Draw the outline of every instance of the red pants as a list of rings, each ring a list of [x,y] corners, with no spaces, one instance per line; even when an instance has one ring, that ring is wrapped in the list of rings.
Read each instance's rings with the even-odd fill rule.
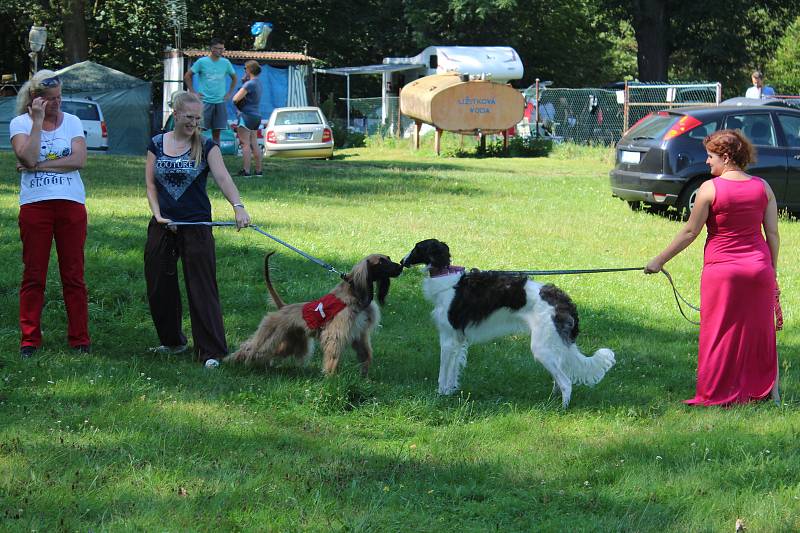
[[[88,298],[84,275],[84,247],[87,231],[87,213],[83,204],[67,200],[46,200],[20,206],[19,223],[24,269],[20,293],[20,314],[21,346],[40,346],[42,334],[40,324],[52,241],[55,237],[59,269],[68,322],[68,344],[73,347],[90,344],[88,329]]]

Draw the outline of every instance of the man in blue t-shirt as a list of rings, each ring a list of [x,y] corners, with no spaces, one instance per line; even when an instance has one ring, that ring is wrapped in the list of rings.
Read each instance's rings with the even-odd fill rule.
[[[201,58],[193,64],[190,70],[185,73],[184,78],[188,91],[198,93],[204,105],[203,116],[203,125],[205,129],[211,129],[214,141],[219,143],[221,130],[228,128],[227,117],[226,100],[230,99],[237,82],[237,77],[230,61],[222,56],[225,50],[224,41],[215,37],[210,44],[210,56]],[[196,90],[193,86],[193,74],[198,76],[198,86]],[[230,84],[226,91],[226,76],[231,78]]]

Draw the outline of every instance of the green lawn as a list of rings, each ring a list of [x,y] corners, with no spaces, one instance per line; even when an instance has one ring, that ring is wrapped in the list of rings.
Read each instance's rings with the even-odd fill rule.
[[[91,157],[84,173],[90,222],[86,252],[93,354],[81,357],[66,349],[64,308],[53,255],[43,319],[45,348],[29,361],[18,358],[17,294],[21,268],[17,223],[18,180],[9,152],[0,154],[0,253],[6,265],[0,272],[0,526],[3,531],[647,531],[733,531],[736,518],[743,518],[751,532],[800,530],[800,492],[798,330],[794,321],[800,271],[793,260],[800,224],[782,218],[783,259],[780,268],[786,327],[779,337],[784,405],[767,402],[731,408],[688,408],[680,401],[694,395],[697,329],[679,316],[665,278],[637,273],[547,277],[569,292],[579,308],[583,352],[607,346],[616,352],[617,364],[596,388],[575,387],[569,411],[561,411],[547,372],[531,358],[525,337],[510,338],[471,348],[459,396],[437,396],[438,339],[420,290],[422,273],[413,269],[394,281],[374,343],[375,357],[369,380],[360,379],[354,355],[349,351],[339,376],[322,378],[318,353],[307,368],[206,370],[187,356],[156,357],[147,350],[158,343],[147,309],[142,261],[147,218],[142,158]],[[677,232],[679,222],[632,210],[609,194],[610,150],[560,147],[546,159],[438,159],[427,149],[415,155],[404,146],[383,145],[339,152],[334,161],[267,161],[265,178],[236,178],[254,223],[343,270],[371,252],[401,258],[420,239],[436,237],[449,243],[455,264],[490,269],[539,269],[642,266]],[[264,252],[275,249],[273,280],[287,302],[320,296],[337,281],[331,274],[253,231],[216,231],[219,281],[229,343],[234,348],[254,330],[268,306],[261,270]],[[679,289],[697,303],[703,243],[699,241],[668,265]],[[215,187],[210,186],[216,218],[229,221],[232,212]],[[238,170],[240,161],[230,158],[228,168]]]

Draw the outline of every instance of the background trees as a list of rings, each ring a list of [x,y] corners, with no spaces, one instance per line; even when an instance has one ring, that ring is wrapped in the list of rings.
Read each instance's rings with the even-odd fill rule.
[[[647,81],[688,80],[721,81],[728,92],[739,94],[748,83],[751,68],[764,69],[771,83],[796,92],[797,22],[790,29],[792,0],[767,0],[757,3],[746,0],[565,0],[557,3],[550,0],[302,0],[266,4],[261,0],[210,3],[202,0],[186,0],[189,21],[183,32],[183,47],[204,47],[212,35],[226,38],[229,49],[251,47],[250,24],[256,20],[269,20],[275,24],[269,47],[275,50],[305,51],[331,67],[379,62],[385,56],[411,56],[430,44],[513,45],[524,61],[526,76],[518,85],[528,85],[534,78],[549,79],[559,86],[597,86],[626,78]],[[0,44],[5,52],[0,59],[0,72],[15,72],[23,80],[28,72],[27,29],[34,23],[46,25],[50,34],[42,65],[56,67],[89,58],[151,81],[160,80],[162,50],[174,41],[163,0],[6,0],[0,4]],[[366,85],[353,89],[375,92]]]

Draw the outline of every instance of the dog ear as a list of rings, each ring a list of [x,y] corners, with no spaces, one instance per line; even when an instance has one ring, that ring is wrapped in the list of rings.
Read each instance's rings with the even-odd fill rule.
[[[383,305],[388,294],[390,286],[390,279],[387,277],[383,278],[379,278],[376,282],[378,288],[377,297],[379,304]]]
[[[429,249],[430,264],[437,268],[444,268],[450,266],[451,262],[451,257],[448,245],[445,243],[437,240]]]
[[[366,307],[372,301],[374,293],[372,284],[369,279],[368,262],[364,259],[355,265],[347,277],[355,297],[361,306]]]

